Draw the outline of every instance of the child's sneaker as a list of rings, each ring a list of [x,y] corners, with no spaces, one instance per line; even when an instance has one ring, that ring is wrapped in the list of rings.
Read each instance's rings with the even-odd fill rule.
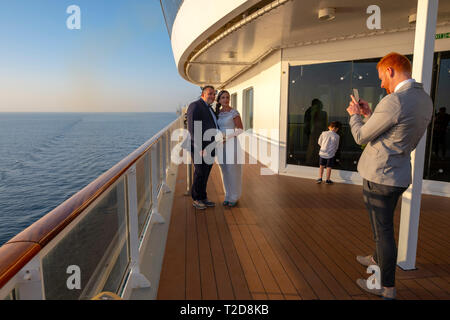
[[[322,182],[322,178],[320,178],[316,180],[317,185],[318,184],[321,184]]]
[[[334,183],[334,182],[330,180],[326,180],[326,184],[329,184],[330,185]]]

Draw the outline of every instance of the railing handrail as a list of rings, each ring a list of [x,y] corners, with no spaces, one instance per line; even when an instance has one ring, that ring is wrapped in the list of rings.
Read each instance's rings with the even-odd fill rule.
[[[57,207],[45,215],[0,247],[0,289],[12,278],[48,244],[53,239],[91,204],[100,196],[115,182],[153,146],[182,116],[179,116],[142,145],[135,150],[111,168]]]

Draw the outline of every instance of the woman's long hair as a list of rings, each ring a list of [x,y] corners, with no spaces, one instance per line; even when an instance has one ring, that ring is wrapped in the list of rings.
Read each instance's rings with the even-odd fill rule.
[[[220,114],[221,104],[219,102],[219,101],[221,97],[224,93],[228,93],[229,95],[229,92],[225,90],[221,90],[217,96],[216,103],[216,108],[215,113],[218,118],[219,112]]]

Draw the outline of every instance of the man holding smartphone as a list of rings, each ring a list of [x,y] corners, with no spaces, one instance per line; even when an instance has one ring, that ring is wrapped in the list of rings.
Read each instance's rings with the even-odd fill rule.
[[[381,288],[372,288],[368,285],[366,280],[358,279],[357,284],[366,291],[381,296],[386,299],[395,299],[396,294],[395,285],[395,271],[397,259],[397,248],[395,243],[393,222],[395,209],[399,198],[411,183],[411,171],[410,154],[416,147],[424,133],[432,117],[433,105],[431,98],[424,90],[422,84],[416,82],[411,77],[412,70],[410,61],[404,56],[397,53],[390,53],[381,59],[377,65],[378,72],[382,88],[386,89],[387,95],[378,103],[373,114],[367,102],[361,99],[359,101],[352,95],[352,100],[347,109],[350,116],[350,123],[352,134],[357,144],[367,144],[358,163],[358,171],[363,179],[363,197],[368,211],[374,237],[376,250],[373,255],[356,257],[363,266],[378,265],[381,272]],[[361,116],[367,118],[365,124]]]

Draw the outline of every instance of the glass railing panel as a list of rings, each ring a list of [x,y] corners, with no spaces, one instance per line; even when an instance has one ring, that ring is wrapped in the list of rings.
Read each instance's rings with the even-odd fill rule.
[[[171,140],[172,133],[174,130],[175,129],[171,128],[168,133],[168,152],[169,150],[168,155],[168,165],[169,167],[171,162],[170,158],[171,160],[171,155],[173,146],[173,142]]]
[[[161,185],[161,160],[160,145],[159,141],[153,145],[151,152],[151,156],[152,164],[151,168],[152,176],[152,191],[154,203],[156,201]]]
[[[119,295],[119,291],[127,269],[129,264],[129,248],[126,242],[122,246],[122,248],[116,261],[112,269],[102,290],[99,291],[103,292],[107,291],[109,292],[113,292]]]
[[[161,139],[161,151],[162,155],[161,156],[161,164],[162,162],[161,169],[161,176],[163,181],[165,180],[166,176],[166,171],[167,163],[166,159],[167,145],[167,136],[168,135],[164,134]]]
[[[161,157],[161,140],[159,140],[156,146],[156,151],[157,155],[156,157],[157,161],[157,165],[156,169],[157,173],[157,191],[159,191],[159,189],[162,183],[162,171],[161,166],[162,168],[161,162],[162,164]]]
[[[138,218],[138,227],[139,235],[141,235],[148,217],[150,211],[152,206],[152,197],[151,174],[151,169],[150,152],[148,152],[141,159],[137,161],[136,166],[136,178],[137,196]]]
[[[171,137],[173,130],[170,130],[167,135],[167,139],[168,151],[167,160],[167,164],[170,168],[171,155],[172,147]]]
[[[117,293],[121,282],[126,273],[130,258],[128,242],[127,202],[125,177],[121,177],[98,199],[56,238],[48,245],[49,249],[42,259],[45,299],[89,299],[101,292],[106,288],[110,291]]]

